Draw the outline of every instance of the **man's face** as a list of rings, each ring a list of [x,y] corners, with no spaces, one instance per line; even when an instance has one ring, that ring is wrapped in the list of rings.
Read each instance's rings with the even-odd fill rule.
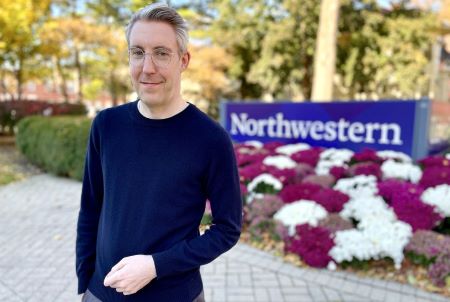
[[[131,53],[129,59],[130,73],[133,86],[139,97],[147,106],[157,106],[167,104],[175,100],[180,97],[180,90],[181,74],[186,68],[189,62],[189,54],[185,53],[180,57],[179,50],[174,29],[168,24],[163,22],[147,21],[137,21],[132,28],[129,39],[130,43],[129,48],[136,54],[145,52],[145,57],[141,60],[132,59]],[[164,56],[169,56],[169,63],[165,64],[159,64],[158,59]],[[151,55],[153,52],[153,61]]]

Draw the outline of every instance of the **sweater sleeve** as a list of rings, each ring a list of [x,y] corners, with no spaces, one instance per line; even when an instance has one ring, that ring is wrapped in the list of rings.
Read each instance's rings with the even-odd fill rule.
[[[211,209],[213,218],[212,225],[203,235],[189,240],[183,240],[167,250],[153,254],[154,261],[157,275],[157,279],[197,268],[212,261],[220,255],[228,250],[236,244],[241,234],[242,218],[242,203],[237,166],[233,148],[231,141],[227,133],[223,130],[222,135],[217,138],[220,140],[211,146],[211,156],[206,177],[206,193],[211,205]]]
[[[103,199],[103,182],[102,169],[100,155],[100,140],[98,122],[100,114],[94,120],[91,127],[86,154],[81,196],[81,201],[77,226],[76,249],[76,272],[78,279],[78,294],[85,292],[88,286],[89,281],[93,274],[95,269],[97,232],[99,220]]]

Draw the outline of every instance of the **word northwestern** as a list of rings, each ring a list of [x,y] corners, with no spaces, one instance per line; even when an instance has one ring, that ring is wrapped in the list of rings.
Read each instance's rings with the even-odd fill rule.
[[[285,120],[282,112],[265,119],[256,119],[248,118],[248,113],[231,113],[231,134],[235,135],[239,134],[244,135],[261,137],[266,136],[266,132],[269,137],[280,138],[295,138],[331,141],[362,143],[375,144],[373,143],[383,144],[402,145],[401,134],[401,127],[395,123],[372,123],[350,122],[342,118],[337,121],[323,121],[317,120],[313,121],[309,120]]]

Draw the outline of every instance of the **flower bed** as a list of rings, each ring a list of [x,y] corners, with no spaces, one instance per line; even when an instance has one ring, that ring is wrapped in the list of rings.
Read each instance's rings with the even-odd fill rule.
[[[427,278],[439,292],[449,295],[450,279],[450,156],[431,156],[415,162],[407,154],[391,151],[376,151],[368,149],[356,153],[345,149],[327,149],[312,147],[302,143],[286,145],[275,143],[263,144],[253,141],[235,145],[244,202],[244,227],[247,231],[244,237],[266,249],[263,245],[281,246],[285,255],[297,255],[302,262],[310,266],[331,269],[351,267],[367,267],[391,263],[397,272],[404,272],[406,267],[414,267],[427,270]],[[407,280],[417,280],[414,276]]]

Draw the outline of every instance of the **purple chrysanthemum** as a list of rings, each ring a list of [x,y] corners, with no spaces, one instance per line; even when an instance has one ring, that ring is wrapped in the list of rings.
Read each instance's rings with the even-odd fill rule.
[[[312,195],[321,189],[321,186],[314,184],[307,183],[303,183],[301,184],[294,184],[288,185],[283,188],[279,194],[279,195],[283,200],[286,203],[290,203],[301,199],[305,199],[310,200]]]
[[[267,168],[267,172],[272,175],[283,183],[283,185],[286,185],[290,183],[293,183],[296,175],[296,171],[294,168],[290,169],[279,169],[273,166],[268,166]]]
[[[311,196],[311,200],[315,201],[319,204],[323,206],[327,211],[331,213],[340,212],[343,208],[344,204],[350,200],[349,196],[339,191],[334,190],[326,188],[316,192]]]
[[[422,159],[417,162],[425,168],[436,167],[450,167],[450,160],[445,158],[444,156],[439,155],[435,155],[433,156],[429,156]]]
[[[321,268],[326,267],[332,259],[328,253],[333,248],[334,244],[331,234],[326,228],[320,227],[313,227],[307,224],[304,224],[296,226],[296,234],[292,237],[288,239],[286,246],[286,250],[299,255],[309,266]]]
[[[245,182],[250,181],[259,175],[264,173],[267,172],[267,167],[263,164],[259,162],[258,162],[246,166],[239,169],[240,180],[241,182]]]
[[[236,156],[237,163],[239,167],[243,167],[250,164],[257,163],[261,163],[267,156],[267,154],[265,154],[257,152],[258,153],[237,153]]]
[[[429,275],[432,281],[435,285],[440,286],[442,287],[446,285],[446,280],[450,275],[450,252],[447,252],[442,254],[438,256],[435,263],[431,265],[429,271]]]
[[[367,162],[361,162],[353,165],[348,169],[348,171],[352,176],[363,175],[371,175],[375,176],[378,180],[380,180],[382,176],[382,172],[380,167],[379,164],[375,163]]]
[[[434,187],[442,184],[446,184],[450,185],[450,167],[445,167],[431,166],[433,167],[426,168],[423,172],[422,176],[419,182],[420,185],[425,188]]]
[[[329,174],[331,174],[336,180],[336,181],[342,178],[349,176],[348,173],[347,169],[343,167],[339,166],[335,166],[330,169]]]
[[[275,149],[279,147],[284,145],[284,143],[278,141],[274,141],[272,142],[268,142],[263,145],[263,148],[269,151],[273,154],[275,153]]]
[[[240,187],[241,195],[244,195],[248,194],[248,190],[246,185],[242,183],[240,183]]]
[[[295,161],[299,163],[305,163],[313,167],[315,167],[320,158],[320,153],[322,152],[323,148],[315,147],[309,149],[300,151],[295,153],[291,155],[291,158]]]
[[[408,244],[405,248],[405,252],[410,252],[416,255],[422,256],[426,258],[430,262],[434,261],[437,256],[443,253],[450,253],[450,236],[443,235],[433,231],[425,230],[420,230],[414,233]]]
[[[434,207],[430,205],[424,203],[418,198],[406,194],[398,198],[394,198],[391,202],[391,206],[394,210],[396,215],[397,215],[398,219],[410,224],[414,231],[421,230],[429,230],[433,228],[442,221],[443,217],[438,213],[436,212]]]
[[[415,184],[414,184],[400,180],[394,179],[389,179],[382,181],[377,184],[378,190],[378,194],[384,198],[388,204],[393,199],[403,198],[406,196],[410,196],[408,198],[419,198],[423,192],[423,188]]]
[[[363,150],[354,154],[351,159],[351,162],[369,162],[380,163],[384,160],[378,156],[375,150],[367,148],[364,148]]]

